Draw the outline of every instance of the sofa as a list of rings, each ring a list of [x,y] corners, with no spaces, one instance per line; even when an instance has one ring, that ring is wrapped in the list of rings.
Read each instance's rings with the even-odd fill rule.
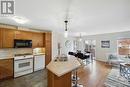
[[[125,61],[124,62],[123,58],[119,57],[121,56],[116,54],[116,53],[110,53],[110,55],[109,53],[107,57],[108,57],[107,63],[108,61],[108,64],[115,66],[119,66],[121,64],[119,63],[124,63]]]

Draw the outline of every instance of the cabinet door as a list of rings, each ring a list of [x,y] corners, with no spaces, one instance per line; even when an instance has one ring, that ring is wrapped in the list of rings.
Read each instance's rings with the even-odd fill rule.
[[[38,47],[43,47],[43,33],[39,33],[38,36]]]
[[[2,48],[2,29],[0,27],[0,48]]]
[[[52,42],[51,38],[52,40],[52,36],[51,32],[47,32],[45,35],[45,63],[46,65],[51,61],[52,57]]]
[[[32,32],[24,31],[22,31],[22,39],[28,40],[32,40]]]
[[[21,31],[17,30],[15,30],[14,33],[14,39],[21,39]]]
[[[15,30],[14,34],[14,38],[17,39],[30,40],[32,40],[32,32],[24,31]]]
[[[37,33],[33,33],[32,45],[33,47],[37,47],[38,43],[37,42]]]
[[[0,80],[10,78],[14,77],[13,76],[13,59],[2,59],[4,60],[0,60]]]
[[[14,30],[12,29],[2,29],[3,33],[2,37],[3,36],[2,40],[3,39],[2,47],[5,48],[13,48],[14,44]]]
[[[33,33],[33,43],[32,41],[33,47],[43,47],[44,46],[43,39],[43,33]]]

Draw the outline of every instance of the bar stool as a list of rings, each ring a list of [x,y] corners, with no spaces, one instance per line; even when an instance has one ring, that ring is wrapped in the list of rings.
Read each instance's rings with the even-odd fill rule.
[[[76,80],[75,73],[73,70],[74,74],[74,76],[72,73],[72,81],[74,81],[79,80],[79,76]],[[73,52],[68,52],[68,55],[75,56],[75,53]]]
[[[75,81],[73,81],[72,86],[73,87],[84,87],[82,86],[84,85],[78,84],[78,78],[77,69],[75,69],[74,72],[75,72],[74,77],[75,77]]]
[[[84,87],[80,84],[78,84],[78,80],[80,79],[77,74],[77,70],[76,68],[73,72],[75,73],[72,75],[72,87]],[[73,52],[68,52],[69,55],[74,56],[75,56],[75,53]]]

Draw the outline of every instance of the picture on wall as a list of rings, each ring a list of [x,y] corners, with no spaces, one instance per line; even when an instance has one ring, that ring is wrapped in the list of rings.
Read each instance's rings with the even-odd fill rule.
[[[104,41],[101,41],[101,47],[104,48],[110,48],[110,41],[108,40]]]

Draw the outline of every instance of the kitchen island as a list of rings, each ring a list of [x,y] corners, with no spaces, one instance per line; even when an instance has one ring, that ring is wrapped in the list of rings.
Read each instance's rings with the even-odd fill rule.
[[[48,87],[72,87],[71,76],[71,72],[76,69],[80,67],[80,65],[81,65],[77,59],[78,58],[72,57],[74,56],[69,56],[67,61],[56,61],[52,60],[47,66],[48,72]]]

